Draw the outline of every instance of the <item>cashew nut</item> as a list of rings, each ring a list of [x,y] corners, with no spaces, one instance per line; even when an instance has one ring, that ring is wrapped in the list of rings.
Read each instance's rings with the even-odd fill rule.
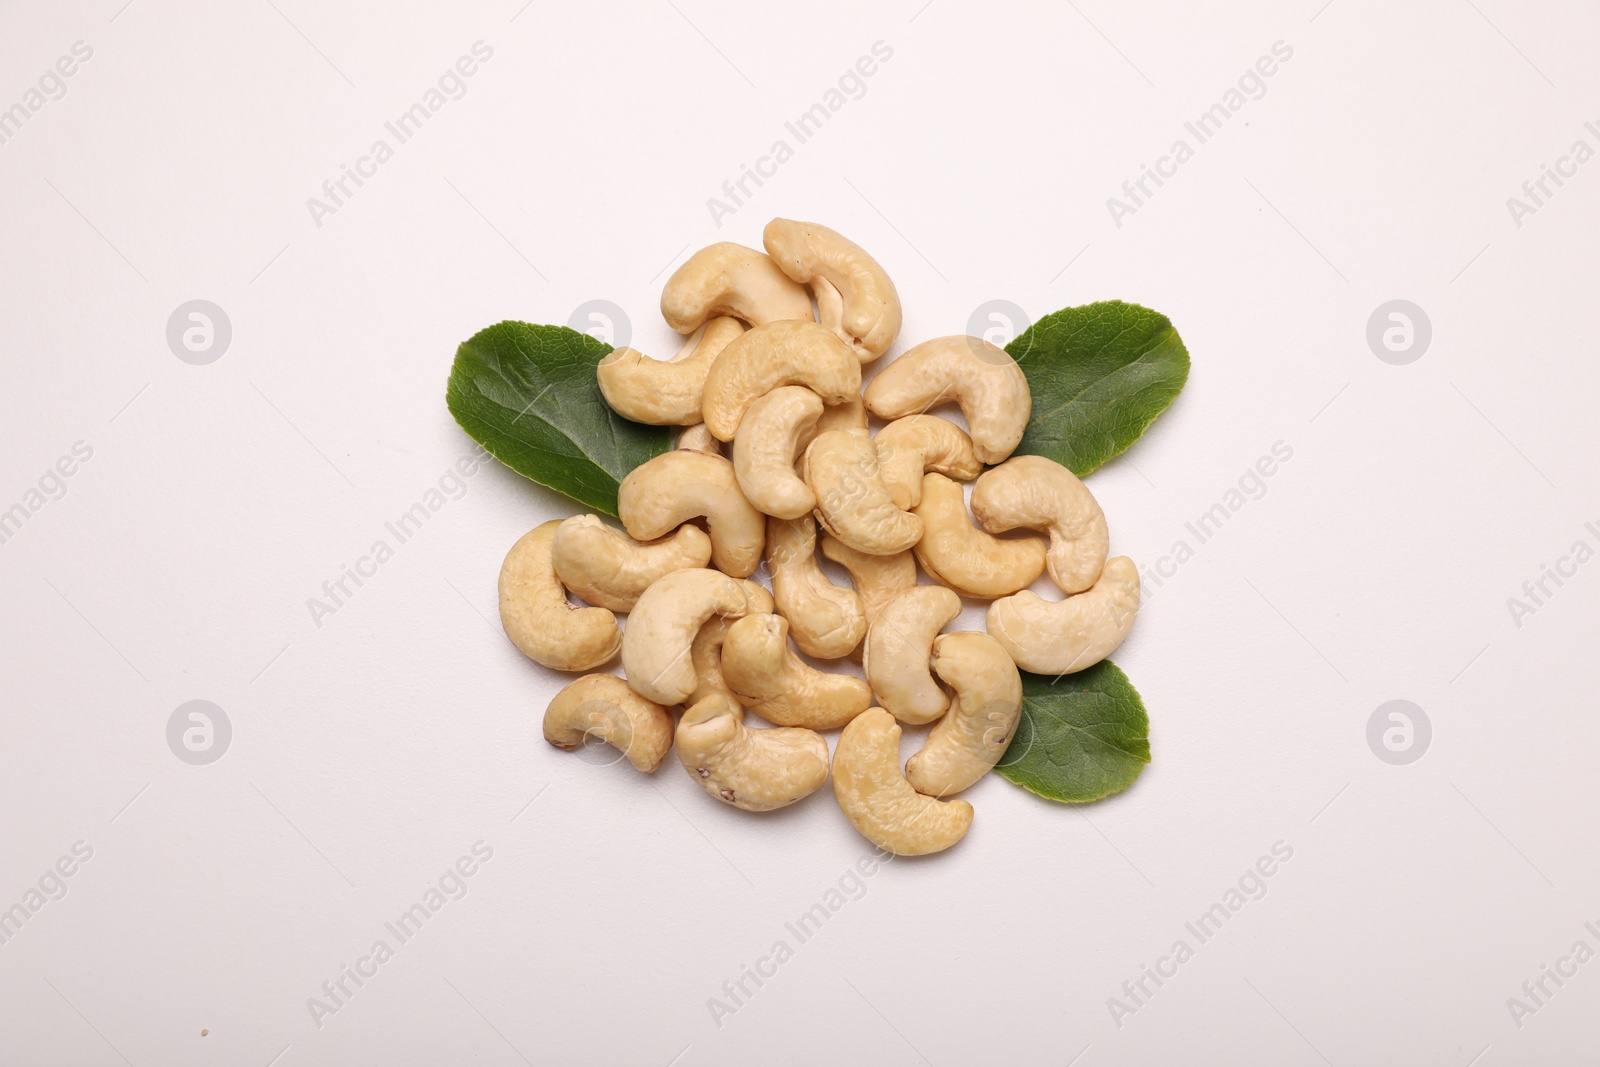
[[[1023,527],[1048,532],[1050,541],[1047,563],[1052,580],[1066,593],[1079,593],[1092,587],[1100,575],[1108,554],[1109,538],[1104,513],[1089,490],[1069,469],[1043,456],[1017,456],[984,473],[974,485],[971,503],[972,514],[984,528],[996,533]]]
[[[700,451],[718,455],[722,454],[722,443],[712,436],[702,421],[684,428],[676,438],[675,449]]]
[[[602,607],[577,607],[568,601],[552,561],[552,546],[561,520],[551,520],[531,530],[512,546],[503,563],[498,584],[501,621],[507,636],[524,655],[546,667],[566,671],[586,671],[603,664],[615,656],[624,641],[613,612]]]
[[[721,695],[738,705],[742,703],[723,678],[721,663],[721,651],[729,628],[738,620],[734,617],[714,615],[703,624],[691,644],[691,658],[696,674],[696,689],[684,703],[694,704],[712,695]],[[743,584],[747,595],[750,613],[770,614],[774,607],[773,597],[766,589],[754,582],[746,580]]]
[[[817,297],[821,321],[836,330],[866,364],[888,350],[900,330],[902,317],[900,300],[891,280],[881,266],[859,246],[826,226],[778,218],[764,228],[763,243],[769,255],[784,273],[797,282],[812,284]]]
[[[691,569],[672,572],[651,585],[637,601],[622,640],[622,664],[630,686],[641,695],[662,705],[680,704],[696,689],[697,677],[691,653],[691,643],[701,627],[712,615],[741,616],[750,611],[752,598],[746,590],[747,583],[710,569]]]
[[[821,551],[826,558],[843,566],[849,573],[853,587],[860,599],[863,613],[869,626],[886,604],[902,592],[917,587],[916,565],[911,551],[882,556],[876,556],[857,551],[825,533],[822,538]],[[864,647],[859,644],[851,654],[857,661],[862,658]]]
[[[794,520],[768,519],[768,559],[777,611],[788,620],[795,643],[806,654],[827,660],[845,656],[858,646],[866,632],[867,622],[859,595],[853,590],[832,583],[823,572],[815,557],[815,522],[809,514]]]
[[[716,358],[727,344],[744,332],[743,324],[730,316],[709,320],[698,333],[687,341],[680,352],[670,360],[655,360],[632,348],[615,349],[601,360],[597,367],[599,388],[610,407],[627,419],[652,425],[689,425],[701,422],[702,393],[706,377]]]
[[[983,466],[975,455],[970,437],[953,423],[940,417],[920,414],[901,418],[887,424],[873,440],[878,453],[880,475],[896,506],[909,511],[921,501],[923,473],[932,471],[960,481],[970,481],[982,472]]]
[[[942,797],[965,790],[990,771],[1006,752],[1020,719],[1023,696],[1020,674],[1004,648],[990,635],[974,632],[944,634],[934,640],[931,661],[934,672],[956,691],[949,711],[932,729],[923,748],[906,762],[906,779],[921,793]]]
[[[1134,563],[1126,557],[1115,557],[1106,562],[1101,576],[1092,588],[1054,603],[1026,590],[991,603],[987,616],[987,631],[1002,645],[1018,667],[1034,673],[1056,675],[1084,670],[1105,658],[1121,644],[1133,624],[1139,605],[1139,575]]]
[[[818,500],[815,514],[822,527],[846,544],[868,554],[887,555],[907,550],[921,538],[924,526],[919,518],[895,506],[879,474],[876,448],[864,430],[833,430],[819,435],[806,449],[801,464],[801,473]]]
[[[809,513],[815,505],[814,493],[796,474],[795,467],[799,439],[809,431],[824,410],[822,399],[809,389],[799,386],[782,386],[760,397],[750,404],[739,424],[733,447],[732,460],[739,485],[747,500],[762,513],[782,519],[794,519]]]
[[[635,693],[624,680],[609,674],[594,674],[577,679],[562,689],[547,707],[543,722],[544,739],[557,748],[571,750],[580,746],[588,734],[619,749],[638,770],[650,773],[658,767],[672,746],[674,731],[673,715],[664,708]]]
[[[860,364],[848,346],[835,335],[808,318],[804,321],[776,321],[750,330],[725,347],[708,374],[703,390],[702,413],[707,427],[721,441],[733,440],[746,409],[755,399],[783,385],[806,385],[827,404],[845,404],[860,392]]]
[[[734,243],[720,242],[697,251],[671,275],[663,290],[660,309],[669,325],[680,333],[690,333],[712,316],[733,316],[755,326],[782,319],[812,320],[811,297],[804,287],[787,277],[766,254]]]
[[[1010,455],[1020,441],[1031,413],[1031,395],[1026,377],[1007,352],[977,337],[949,336],[918,344],[888,364],[867,387],[864,397],[868,410],[884,419],[896,419],[922,412],[944,402],[957,401],[965,417],[976,457],[986,464],[998,463]]]
[[[704,516],[708,521],[714,566],[730,576],[742,578],[751,574],[759,564],[765,536],[765,517],[746,500],[738,486],[732,463],[723,457],[680,448],[654,457],[630,472],[618,488],[618,513],[630,536],[643,542],[662,537],[689,519]]]
[[[557,576],[568,589],[590,604],[617,612],[631,611],[643,591],[661,576],[676,570],[706,567],[711,555],[711,541],[705,532],[694,525],[682,525],[671,537],[648,543],[639,543],[590,514],[574,516],[558,524],[552,547],[552,560]]]
[[[974,527],[968,517],[962,485],[931,471],[923,477],[922,500],[912,512],[923,520],[924,534],[913,550],[925,571],[936,580],[967,596],[988,599],[1008,595],[1028,586],[1045,570],[1046,542],[1038,537],[997,538]]]
[[[687,771],[712,797],[747,811],[766,811],[789,805],[817,790],[827,778],[829,769],[827,743],[815,731],[793,728],[750,729],[743,724],[743,712],[739,705],[715,694],[690,706],[676,726],[677,757]]]
[[[833,729],[844,725],[872,704],[872,693],[866,682],[852,676],[819,671],[803,662],[788,645],[789,623],[775,614],[749,614],[730,625],[722,649],[722,672],[724,681],[747,707],[779,726],[795,726],[818,730]]]
[[[922,855],[945,850],[960,840],[971,826],[974,808],[963,799],[944,801],[918,793],[899,771],[899,745],[901,728],[883,708],[871,708],[847,724],[835,747],[833,767],[834,789],[839,805],[855,828],[873,844],[897,855]]]
[[[914,725],[930,723],[945,713],[951,699],[930,673],[931,646],[938,632],[961,612],[961,601],[955,592],[941,586],[917,586],[893,599],[871,622],[865,643],[863,670],[872,689],[889,712],[902,721]]]
[[[799,440],[802,451],[817,435],[830,430],[843,429],[868,430],[868,417],[864,402],[859,393],[843,403],[826,406],[816,424]]]

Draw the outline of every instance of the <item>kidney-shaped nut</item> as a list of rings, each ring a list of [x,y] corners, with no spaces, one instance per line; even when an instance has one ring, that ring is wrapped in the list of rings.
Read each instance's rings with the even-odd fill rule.
[[[737,621],[739,617],[714,615],[703,624],[691,643],[690,652],[696,676],[695,691],[684,701],[686,705],[696,704],[710,695],[720,695],[737,704],[743,704],[724,680],[721,665],[721,651],[729,628]],[[747,606],[751,614],[770,614],[774,609],[773,597],[766,589],[755,582],[746,580],[743,584],[747,597]]]
[[[617,748],[638,770],[650,773],[658,767],[672,746],[674,731],[673,715],[665,708],[635,693],[624,680],[609,674],[595,674],[579,678],[562,689],[548,706],[543,721],[544,738],[557,749],[572,750],[583,744],[585,737],[592,736]]]
[[[987,630],[1002,645],[1018,667],[1034,673],[1056,675],[1081,671],[1101,661],[1123,642],[1133,623],[1139,608],[1139,576],[1134,563],[1125,556],[1109,559],[1093,588],[1056,602],[1048,601],[1027,590],[991,603],[987,616]]]
[[[970,481],[982,472],[984,466],[977,459],[970,437],[953,423],[940,417],[920,414],[897,419],[883,427],[873,441],[878,453],[880,475],[897,507],[909,510],[921,501],[924,472],[935,472],[960,481]]]
[[[885,605],[901,593],[917,586],[916,562],[910,550],[892,555],[877,556],[857,551],[825,533],[822,538],[821,551],[826,558],[844,567],[861,602],[862,610],[869,627]],[[850,655],[860,661],[864,652],[864,643],[857,646]]]
[[[752,600],[745,587],[750,584],[709,569],[691,569],[672,572],[646,589],[631,614],[622,642],[622,662],[629,685],[642,696],[664,705],[680,704],[695,691],[697,682],[690,645],[703,624],[714,615],[739,617],[749,612]]]
[[[676,726],[677,756],[688,773],[712,797],[747,811],[768,811],[791,804],[817,790],[827,778],[829,766],[827,745],[822,736],[810,730],[794,728],[750,729],[743,724],[743,713],[738,705],[717,694],[691,705]]]
[[[586,671],[612,660],[623,643],[622,633],[611,610],[600,607],[579,607],[569,603],[552,561],[552,548],[561,520],[553,520],[540,525],[519,539],[505,557],[498,582],[500,616],[507,636],[524,655],[546,667],[564,671]]]
[[[819,671],[805,663],[788,647],[789,623],[775,614],[750,614],[730,625],[722,649],[722,674],[724,680],[746,707],[777,725],[803,727],[815,730],[834,729],[844,725],[872,704],[872,693],[866,682],[852,676]]]
[[[932,676],[930,665],[932,643],[940,630],[961,612],[961,601],[955,592],[941,586],[918,586],[894,598],[871,622],[865,644],[863,669],[870,686],[885,708],[903,722],[916,725],[932,722],[946,712],[951,698]]]
[[[808,433],[824,410],[824,403],[813,391],[801,386],[782,386],[752,401],[742,418],[733,445],[732,460],[740,488],[752,505],[767,515],[783,519],[793,519],[809,513],[815,505],[815,495],[795,471],[800,439]]]
[[[868,554],[887,555],[906,550],[918,542],[923,532],[921,519],[895,506],[878,472],[877,452],[865,430],[834,430],[819,435],[805,450],[800,471],[817,498],[816,518],[827,531],[846,544]]]
[[[841,808],[854,827],[875,845],[897,855],[920,855],[943,851],[958,842],[970,828],[973,818],[973,806],[961,799],[943,801],[917,792],[899,771],[899,747],[901,728],[883,708],[871,708],[847,724],[836,745],[833,765],[834,791]]]
[[[1109,544],[1107,525],[1102,509],[1086,486],[1069,469],[1043,456],[1016,456],[983,474],[974,485],[971,503],[972,514],[984,528],[997,533],[1019,528],[1047,531],[1051,542],[1046,562],[1052,579],[1066,594],[1078,593],[1093,587],[1107,559]]]
[[[990,635],[974,632],[943,634],[934,641],[931,662],[933,671],[956,692],[948,713],[932,728],[922,749],[908,760],[905,769],[906,778],[917,791],[943,798],[968,788],[991,770],[1006,752],[1020,719],[1023,696],[1019,671],[1001,645]]]
[[[867,619],[856,591],[834,584],[824,574],[815,556],[815,523],[810,514],[795,520],[768,519],[768,560],[777,612],[788,620],[794,641],[805,654],[829,660],[844,657],[859,645],[866,632]]]
[[[846,404],[860,392],[860,365],[847,345],[831,332],[811,321],[775,321],[748,331],[725,347],[707,375],[703,393],[702,416],[711,433],[721,441],[733,441],[747,407],[760,397],[783,385],[806,385],[828,405]]]
[[[924,570],[935,580],[967,596],[990,599],[1013,593],[1031,584],[1045,570],[1046,542],[1038,537],[998,538],[974,527],[968,517],[962,485],[931,471],[923,477],[922,499],[912,512],[923,520],[924,535],[913,549]]]
[[[677,449],[654,457],[630,472],[618,488],[618,513],[629,535],[642,542],[658,539],[692,518],[705,516],[709,528],[713,563],[727,575],[742,578],[752,574],[759,564],[765,538],[765,517],[750,504],[740,491],[732,464],[723,457],[693,450]]]
[[[718,455],[722,455],[722,443],[713,437],[702,421],[686,427],[678,435],[675,442],[675,449],[700,451]]]
[[[967,421],[974,452],[984,464],[998,463],[1010,455],[1021,439],[1031,412],[1031,395],[1025,374],[1005,351],[977,337],[951,336],[923,342],[902,354],[883,369],[868,386],[864,394],[865,404],[872,413],[886,419],[898,419],[949,401],[957,401]]]
[[[764,228],[763,241],[767,252],[783,272],[797,282],[812,284],[817,296],[821,321],[836,331],[856,351],[863,364],[877,358],[890,347],[898,333],[902,322],[901,304],[893,283],[880,265],[860,247],[827,226],[777,218]]]
[[[783,319],[812,320],[811,297],[804,287],[791,279],[764,253],[730,242],[720,242],[697,251],[674,272],[663,289],[660,308],[669,325],[681,333],[690,333],[712,316],[733,316],[755,326]]]
[[[610,407],[627,419],[653,425],[692,425],[702,421],[701,411],[704,382],[714,361],[726,345],[745,331],[743,325],[731,317],[718,317],[707,322],[699,334],[689,339],[672,360],[655,360],[632,348],[616,348],[600,361],[596,370],[600,390]]]
[[[575,515],[558,525],[552,547],[552,561],[557,575],[564,586],[588,603],[617,612],[630,612],[645,588],[664,575],[677,570],[705,567],[711,558],[711,540],[698,526],[682,525],[671,536],[655,542],[641,543],[603,523],[596,515]]]

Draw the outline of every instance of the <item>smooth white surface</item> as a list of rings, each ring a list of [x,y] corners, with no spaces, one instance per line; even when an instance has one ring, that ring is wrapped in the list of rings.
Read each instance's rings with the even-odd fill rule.
[[[0,907],[10,906],[79,839],[95,854],[0,952],[0,1060],[8,1064],[1079,1064],[1566,1064],[1599,1045],[1600,962],[1589,962],[1518,1028],[1505,1002],[1600,922],[1594,698],[1600,563],[1588,563],[1518,628],[1505,604],[1598,521],[1594,277],[1600,162],[1590,162],[1519,228],[1505,202],[1600,120],[1593,6],[1442,0],[1229,5],[817,3],[781,9],[691,0],[630,5],[190,3],[110,0],[0,10],[0,108],[81,39],[94,55],[0,152],[4,222],[0,510],[81,439],[94,455],[0,552],[5,721]],[[825,222],[862,242],[892,273],[907,307],[899,344],[965,330],[972,308],[1004,297],[1035,315],[1095,299],[1128,298],[1168,313],[1194,356],[1189,388],[1144,440],[1089,481],[1110,518],[1114,548],[1149,566],[1279,440],[1294,457],[1152,596],[1119,660],[1149,704],[1155,762],[1127,794],[1077,812],[990,778],[973,790],[975,829],[948,855],[887,865],[805,945],[785,930],[869,853],[826,791],[764,818],[712,804],[670,759],[653,779],[554,751],[540,739],[539,713],[562,679],[521,659],[495,622],[495,573],[517,535],[574,507],[503,469],[484,468],[320,628],[306,605],[472,447],[444,408],[444,382],[456,343],[503,317],[558,322],[595,297],[627,308],[637,347],[676,350],[654,309],[666,271],[713,239],[753,243],[774,214]],[[1294,57],[1120,229],[1105,204],[1280,39]],[[480,39],[494,55],[347,204],[316,227],[305,204]],[[306,1005],[479,840],[494,857],[320,1029]],[[880,39],[893,57],[719,229],[705,206]],[[1294,858],[1120,1028],[1107,1005],[1280,840]],[[1368,314],[1395,297],[1425,308],[1435,337],[1420,362],[1391,367],[1366,347]],[[1435,737],[1419,763],[1390,767],[1367,749],[1367,717],[1396,697],[1426,709]],[[167,316],[196,297],[226,309],[234,340],[218,362],[192,367],[167,350]],[[165,742],[172,709],[195,698],[226,709],[232,748],[209,767],[181,763]],[[796,954],[719,1028],[706,1003],[783,938]]]

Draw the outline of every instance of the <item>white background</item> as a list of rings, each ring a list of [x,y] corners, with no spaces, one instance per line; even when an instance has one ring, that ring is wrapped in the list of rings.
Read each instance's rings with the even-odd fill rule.
[[[10,906],[80,839],[94,855],[0,952],[0,1060],[8,1064],[958,1064],[1573,1064],[1600,1047],[1600,962],[1590,962],[1519,1028],[1505,1002],[1600,922],[1594,697],[1600,566],[1591,562],[1518,626],[1505,604],[1597,520],[1593,288],[1600,163],[1590,163],[1518,227],[1505,202],[1600,119],[1593,5],[1460,0],[1118,4],[814,3],[762,11],[720,0],[599,5],[109,1],[0,9],[0,108],[13,104],[80,39],[94,55],[0,152],[3,213],[0,509],[17,502],[77,440],[94,454],[0,551],[4,733],[0,907]],[[472,446],[444,408],[444,383],[456,344],[504,317],[560,323],[590,298],[626,307],[639,348],[671,351],[655,307],[668,269],[715,239],[752,243],[777,214],[826,222],[868,247],[900,287],[908,343],[965,329],[973,308],[1003,297],[1033,315],[1098,299],[1131,299],[1169,314],[1194,358],[1188,389],[1138,446],[1091,477],[1119,551],[1149,567],[1278,440],[1294,457],[1150,599],[1119,660],[1150,708],[1154,762],[1129,792],[1081,811],[1042,801],[993,776],[971,791],[975,829],[948,854],[887,865],[804,946],[784,930],[870,851],[825,789],[790,810],[759,817],[712,803],[671,759],[653,778],[558,752],[541,741],[539,715],[563,679],[516,654],[493,614],[500,557],[521,532],[576,507],[492,464],[319,628],[306,605]],[[480,839],[494,854],[454,900],[319,1029],[306,1002]],[[305,204],[480,39],[494,56],[345,206],[316,226]],[[1279,40],[1294,56],[1144,207],[1115,226],[1105,204]],[[719,229],[705,205],[881,39],[894,54],[839,113]],[[1120,1028],[1107,1004],[1279,840],[1294,858]],[[189,699],[213,700],[232,720],[232,747],[209,767],[180,762],[165,741],[168,716]],[[1364,339],[1369,314],[1396,297],[1426,309],[1434,341],[1410,366],[1381,363]],[[1423,707],[1435,734],[1421,761],[1392,767],[1367,748],[1367,718],[1391,698]],[[196,297],[226,309],[234,339],[212,365],[181,363],[165,342],[167,316]],[[796,956],[718,1028],[706,1003],[783,937]]]

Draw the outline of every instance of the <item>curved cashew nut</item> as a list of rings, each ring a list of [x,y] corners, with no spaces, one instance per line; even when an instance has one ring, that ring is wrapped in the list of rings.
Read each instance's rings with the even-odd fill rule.
[[[631,611],[645,588],[664,575],[677,570],[706,567],[711,555],[711,541],[705,532],[695,525],[683,525],[669,538],[643,544],[603,523],[596,515],[576,515],[558,524],[552,547],[552,564],[563,585],[590,604],[617,612]]]
[[[505,556],[498,582],[500,616],[507,636],[524,655],[546,667],[564,671],[586,671],[612,660],[623,643],[622,633],[611,610],[600,607],[577,607],[568,601],[552,561],[552,548],[561,520],[553,520],[540,525],[519,539]]]
[[[817,435],[830,430],[841,429],[868,430],[868,417],[863,398],[858,394],[845,402],[827,406],[816,423],[800,441],[802,451]]]
[[[738,487],[732,463],[720,456],[681,448],[658,455],[631,471],[618,489],[618,513],[629,535],[642,542],[660,538],[690,519],[703,516],[708,521],[714,566],[730,576],[742,578],[752,573],[759,564],[765,536],[765,517],[748,502]]]
[[[975,455],[985,464],[999,463],[1011,454],[1023,436],[1031,411],[1031,395],[1026,377],[1008,353],[982,339],[964,336],[949,336],[918,344],[887,365],[868,386],[864,395],[866,406],[874,414],[886,419],[898,419],[952,400],[958,402],[968,423]]]
[[[829,769],[827,744],[821,736],[811,730],[792,728],[751,729],[742,724],[743,712],[737,704],[715,694],[690,706],[678,724],[676,732],[678,758],[688,773],[712,797],[747,811],[766,811],[789,805],[817,790],[827,778]]]
[[[1023,697],[1020,673],[1002,646],[990,635],[974,632],[959,632],[940,636],[933,643],[932,667],[936,674],[956,691],[949,712],[932,729],[923,748],[906,762],[906,778],[918,792],[943,798],[968,788],[991,770],[1007,751],[1020,719]]]
[[[806,654],[825,659],[841,659],[857,647],[866,633],[867,621],[860,598],[854,590],[836,585],[826,577],[815,557],[815,522],[809,514],[796,520],[768,519],[768,559],[777,611],[788,621],[795,643]]]
[[[638,695],[621,679],[611,674],[595,674],[579,678],[562,689],[547,707],[543,722],[544,739],[557,748],[569,751],[580,746],[589,734],[619,749],[638,770],[648,773],[657,769],[672,745],[674,733],[673,715],[665,708]]]
[[[918,793],[898,769],[901,728],[886,710],[874,707],[855,718],[844,730],[836,745],[833,764],[834,790],[842,811],[859,832],[877,846],[897,855],[921,855],[941,851],[955,844],[966,834],[973,820],[973,807],[964,800],[943,801]]]
[[[692,450],[706,452],[721,456],[722,443],[713,437],[702,421],[684,428],[676,439],[675,448],[681,450]]]
[[[863,667],[867,680],[885,708],[901,721],[915,725],[932,722],[947,711],[951,699],[930,674],[931,647],[939,631],[961,612],[961,601],[955,592],[941,586],[918,586],[891,600],[870,624],[865,644]]]
[[[750,404],[739,424],[733,447],[732,460],[739,485],[747,500],[762,513],[782,519],[794,519],[809,513],[815,505],[815,496],[794,470],[799,439],[811,429],[825,408],[821,398],[809,389],[799,386],[782,386],[758,398]]]
[[[986,599],[1008,595],[1028,586],[1045,570],[1046,541],[1036,537],[999,539],[974,527],[968,518],[962,486],[938,473],[923,475],[922,500],[911,512],[922,519],[925,534],[913,549],[924,570],[937,581],[965,595]]]
[[[669,326],[681,333],[690,333],[712,316],[732,316],[756,326],[782,319],[812,320],[811,299],[805,288],[786,276],[766,254],[734,243],[721,242],[699,250],[677,269],[664,286],[660,307]]]
[[[911,415],[891,422],[880,430],[874,441],[878,454],[880,475],[897,507],[910,510],[920,502],[922,493],[922,477],[925,472],[935,472],[960,481],[971,481],[984,470],[974,452],[970,436],[948,420],[931,415]]]
[[[703,624],[714,615],[741,616],[749,612],[752,600],[745,587],[750,584],[711,569],[688,569],[668,574],[647,588],[632,612],[622,642],[622,661],[629,685],[639,694],[662,705],[680,704],[696,689],[697,677],[691,653],[691,643]]]
[[[916,544],[923,534],[923,520],[895,506],[879,474],[876,448],[863,430],[833,430],[819,435],[805,450],[800,470],[818,500],[815,515],[822,527],[846,544],[868,554],[887,555],[901,552]]]
[[[740,699],[726,683],[722,675],[721,652],[728,629],[737,621],[736,617],[714,615],[703,624],[691,643],[690,650],[691,658],[696,674],[696,688],[684,703],[693,705],[711,695],[719,695],[742,707]],[[743,583],[748,599],[750,614],[767,614],[773,611],[774,605],[772,595],[757,583],[747,580]]]
[[[1092,587],[1100,575],[1108,554],[1109,541],[1105,515],[1088,488],[1069,469],[1045,457],[1028,455],[1014,457],[982,475],[974,486],[971,503],[972,514],[985,529],[997,533],[1023,527],[1048,532],[1050,541],[1047,563],[1052,580],[1067,594],[1079,593]]]
[[[901,304],[894,285],[882,267],[859,246],[826,226],[777,218],[768,223],[763,232],[763,243],[769,255],[784,273],[797,282],[812,284],[817,296],[821,321],[832,328],[855,350],[863,364],[877,358],[890,347],[898,333],[902,322]]]
[[[600,390],[610,407],[627,419],[653,425],[691,425],[701,422],[702,393],[706,377],[717,356],[735,338],[745,332],[742,324],[732,317],[718,317],[707,322],[699,333],[688,340],[679,353],[670,360],[651,359],[636,349],[626,347],[613,350],[600,361],[596,371]]]
[[[750,330],[726,346],[710,369],[703,389],[702,416],[713,435],[724,442],[733,440],[746,410],[755,399],[783,385],[806,385],[827,404],[845,404],[860,392],[860,365],[851,351],[837,336],[808,319],[804,321],[777,321]]]
[[[1018,667],[1034,673],[1056,675],[1081,671],[1101,661],[1123,642],[1138,612],[1140,592],[1138,570],[1128,557],[1116,557],[1108,561],[1093,588],[1055,603],[1026,590],[991,603],[987,616],[987,631],[1002,645]]]
[[[809,666],[788,647],[789,622],[774,614],[751,614],[731,624],[721,651],[723,680],[749,709],[778,725],[823,730],[841,727],[872,705],[872,693],[867,683],[853,676],[823,672]]]
[[[877,556],[859,552],[825,533],[822,538],[821,551],[826,558],[843,566],[849,574],[869,627],[885,605],[901,593],[917,586],[916,564],[910,551],[884,556]],[[865,646],[859,645],[850,653],[854,659],[861,660]]]

